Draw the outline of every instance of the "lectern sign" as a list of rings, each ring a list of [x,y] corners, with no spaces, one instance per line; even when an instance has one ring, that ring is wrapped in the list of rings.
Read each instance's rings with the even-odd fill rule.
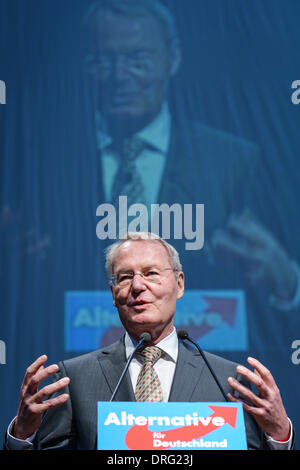
[[[98,402],[98,450],[163,450],[174,449],[197,450],[246,450],[247,446],[242,403],[191,403],[181,402],[159,403],[137,402]]]

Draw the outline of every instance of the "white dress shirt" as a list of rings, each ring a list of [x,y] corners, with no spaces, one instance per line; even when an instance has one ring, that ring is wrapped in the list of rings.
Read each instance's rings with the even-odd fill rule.
[[[154,365],[154,368],[160,380],[162,389],[163,399],[164,403],[168,401],[172,384],[178,355],[178,339],[175,327],[172,332],[172,333],[155,345],[160,348],[163,352],[162,356],[158,359]],[[138,376],[142,366],[142,358],[134,356],[129,367],[129,372],[132,384],[133,390],[135,390]],[[126,331],[125,339],[126,357],[128,359],[136,344],[130,337]]]

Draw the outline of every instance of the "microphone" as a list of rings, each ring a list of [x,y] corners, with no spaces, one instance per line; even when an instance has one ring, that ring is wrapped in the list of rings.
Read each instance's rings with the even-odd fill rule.
[[[188,332],[184,329],[180,329],[177,333],[179,339],[186,340],[192,343],[198,350],[200,354],[205,362],[207,366],[217,385],[226,401],[228,402],[229,400],[224,391],[224,390],[215,374],[206,357],[204,353],[198,344],[189,337]]]
[[[151,341],[151,337],[150,333],[146,332],[143,332],[140,336],[139,341],[135,347],[128,359],[126,365],[120,378],[114,391],[110,400],[110,402],[113,401],[119,389],[125,375],[133,358],[136,351],[145,347],[144,343],[147,343]]]

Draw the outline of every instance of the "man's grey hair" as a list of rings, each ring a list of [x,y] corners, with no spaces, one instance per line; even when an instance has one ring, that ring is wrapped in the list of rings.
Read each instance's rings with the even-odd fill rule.
[[[176,22],[173,16],[166,6],[162,4],[159,0],[96,0],[89,8],[85,14],[83,24],[84,28],[88,28],[96,24],[98,19],[97,13],[101,10],[105,10],[128,17],[139,17],[151,13],[160,23],[168,46],[172,48],[174,47],[179,47],[180,43]]]
[[[131,240],[137,241],[138,240],[147,240],[152,242],[159,243],[164,246],[168,253],[171,265],[174,270],[176,276],[182,270],[182,266],[180,262],[179,255],[176,249],[162,238],[157,235],[157,234],[149,232],[128,232],[121,240],[116,242],[111,245],[105,250],[106,256],[106,268],[108,276],[108,279],[110,279],[114,273],[114,263],[117,252],[121,245],[125,243],[126,241]]]

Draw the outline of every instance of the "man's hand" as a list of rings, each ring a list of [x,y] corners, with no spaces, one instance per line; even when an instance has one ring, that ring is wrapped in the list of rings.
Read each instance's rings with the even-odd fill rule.
[[[284,249],[275,238],[254,216],[247,208],[243,213],[237,216],[231,216],[225,228],[216,230],[212,239],[212,244],[215,250],[224,250],[243,261],[246,275],[251,285],[259,287],[261,285],[269,291],[269,293],[277,297],[289,300],[292,299],[296,289],[297,281],[297,276],[290,259]]]
[[[54,364],[47,367],[43,367],[48,357],[44,354],[28,367],[21,387],[19,403],[17,416],[14,422],[14,426],[12,432],[14,437],[24,440],[30,436],[39,428],[41,421],[41,415],[48,409],[68,401],[69,395],[65,393],[53,398],[43,401],[46,398],[53,393],[58,391],[65,387],[70,381],[68,377],[63,378],[52,384],[46,386],[39,390],[38,389],[41,382],[59,370],[58,366]]]
[[[267,435],[278,441],[285,441],[289,439],[290,435],[290,425],[280,394],[279,390],[272,375],[268,369],[257,360],[253,358],[248,358],[248,363],[254,368],[254,372],[241,365],[237,366],[237,372],[241,375],[256,387],[258,395],[232,377],[228,378],[228,384],[244,398],[246,402],[233,396],[232,394],[228,394],[229,399],[236,402],[243,401],[243,406],[245,411],[252,415],[258,424]]]

